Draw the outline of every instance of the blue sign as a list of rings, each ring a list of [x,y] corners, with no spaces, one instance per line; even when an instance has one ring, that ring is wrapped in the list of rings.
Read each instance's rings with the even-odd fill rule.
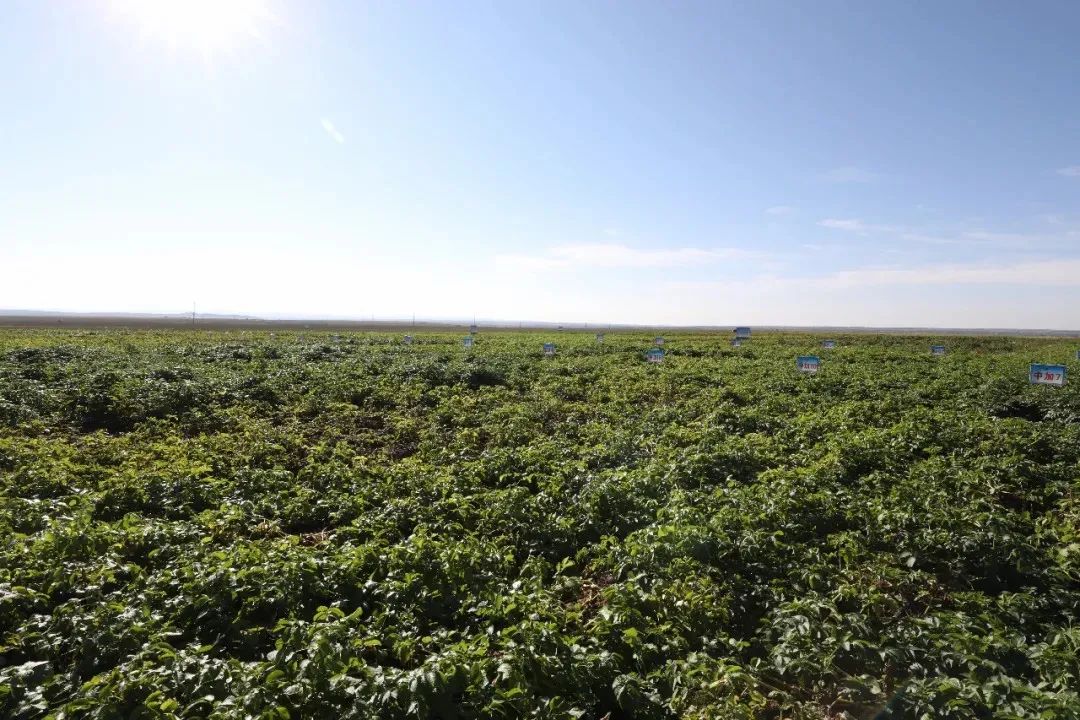
[[[665,341],[663,337],[659,337],[654,338],[654,344],[657,346],[663,346]]]
[[[946,353],[946,349],[944,345],[931,345],[931,351],[932,355],[937,356],[944,356]]]
[[[463,339],[463,344],[464,348],[469,349],[473,347],[474,340],[472,336],[468,336]]]
[[[821,346],[825,349],[834,349],[836,346],[836,340],[824,340]]]
[[[1062,387],[1066,381],[1067,368],[1063,365],[1040,364],[1032,363],[1029,368],[1029,382],[1032,384],[1042,384]]]
[[[751,336],[751,327],[736,327],[734,330],[737,339],[749,339]]]
[[[652,348],[646,352],[646,359],[652,363],[661,363],[664,359],[664,351],[659,348]]]
[[[816,373],[820,367],[820,358],[817,356],[797,356],[797,370],[804,373]]]
[[[555,353],[555,343],[543,343],[543,349],[544,355],[549,356],[553,356]]]

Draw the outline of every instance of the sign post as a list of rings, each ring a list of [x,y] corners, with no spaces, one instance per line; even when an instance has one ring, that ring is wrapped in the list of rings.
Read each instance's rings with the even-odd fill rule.
[[[664,338],[660,336],[658,336],[654,338],[654,345],[658,347],[662,347],[665,343]]]
[[[470,350],[473,348],[474,340],[471,335],[467,336],[463,339],[463,346],[466,350]]]
[[[662,349],[654,347],[646,352],[646,358],[649,363],[662,363],[664,359],[664,352]]]
[[[556,349],[555,344],[549,342],[543,344],[543,352],[545,356],[554,356]]]
[[[1065,385],[1066,381],[1067,368],[1063,365],[1042,364],[1032,363],[1029,368],[1029,383],[1055,386],[1060,387]]]
[[[735,338],[730,341],[730,343],[731,347],[736,348],[741,347],[742,342],[739,338]]]
[[[799,372],[811,374],[817,373],[820,368],[820,358],[817,356],[798,356],[797,359],[796,365]]]
[[[942,356],[946,355],[946,349],[944,345],[931,345],[931,352],[932,356]]]

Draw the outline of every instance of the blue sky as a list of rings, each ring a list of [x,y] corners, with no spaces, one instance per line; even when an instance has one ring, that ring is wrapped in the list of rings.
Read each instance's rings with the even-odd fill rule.
[[[0,8],[0,308],[182,312],[195,300],[202,312],[370,317],[469,317],[586,322],[919,325],[1080,329],[1080,62],[1080,3],[634,2],[455,3],[323,2],[290,0],[12,0]]]

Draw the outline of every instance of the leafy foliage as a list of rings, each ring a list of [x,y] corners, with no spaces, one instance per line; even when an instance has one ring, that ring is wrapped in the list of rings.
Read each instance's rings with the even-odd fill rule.
[[[0,331],[0,716],[16,718],[307,718],[1062,718],[1080,715],[1080,390],[1027,386],[1027,362],[1067,362],[1075,348],[1062,340],[950,337],[947,357],[930,357],[931,337],[841,336],[815,376],[798,375],[793,359],[821,345],[809,335],[762,334],[737,349],[717,334],[668,334],[663,365],[643,361],[652,336],[608,332],[602,347],[588,334],[561,333],[556,357],[542,358],[536,333],[482,333],[467,351],[457,335],[418,334],[410,347],[385,334]]]

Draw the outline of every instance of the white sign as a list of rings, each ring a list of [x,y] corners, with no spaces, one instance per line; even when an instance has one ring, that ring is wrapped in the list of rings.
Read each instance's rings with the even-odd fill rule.
[[[818,372],[820,365],[820,358],[817,356],[797,356],[797,368],[800,372],[812,374]]]
[[[554,356],[556,349],[554,343],[543,343],[543,351],[545,356]]]
[[[463,345],[465,349],[471,349],[473,346],[474,340],[472,336],[468,336],[463,339]]]
[[[646,358],[649,363],[662,363],[664,359],[664,351],[659,348],[653,348],[646,352]]]
[[[657,336],[659,337],[654,338],[654,345],[658,346],[663,346],[665,341],[663,337]]]
[[[403,339],[404,344],[407,345],[411,345],[413,342],[413,337],[410,335],[405,335]]]
[[[601,345],[604,341],[604,337],[605,339],[604,333],[597,333],[596,336],[596,342]]]
[[[834,349],[836,346],[836,340],[824,340],[821,346],[825,349]]]
[[[946,349],[944,345],[931,345],[931,354],[934,356],[944,356],[946,353]]]
[[[1063,365],[1038,364],[1032,363],[1029,368],[1029,382],[1032,384],[1043,384],[1062,387],[1066,381],[1067,368]]]

